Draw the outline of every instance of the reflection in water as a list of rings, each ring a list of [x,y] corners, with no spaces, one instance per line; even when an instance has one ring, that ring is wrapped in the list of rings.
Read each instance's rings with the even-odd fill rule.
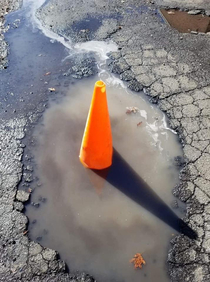
[[[93,275],[100,281],[149,281],[158,281],[165,282],[169,281],[165,264],[168,245],[174,231],[179,229],[177,223],[178,218],[168,207],[173,198],[170,191],[178,181],[178,172],[173,166],[173,158],[182,153],[174,135],[166,126],[163,114],[139,96],[127,91],[119,86],[108,83],[107,92],[115,151],[113,165],[109,171],[102,171],[106,174],[102,177],[93,171],[86,169],[81,165],[78,156],[93,89],[95,80],[80,81],[78,85],[70,88],[68,96],[58,105],[52,105],[45,114],[43,126],[38,129],[36,137],[40,143],[35,153],[38,168],[37,173],[43,186],[36,188],[32,196],[32,202],[39,201],[40,195],[48,200],[44,203],[40,202],[40,209],[28,205],[27,212],[31,223],[35,218],[38,222],[29,226],[32,240],[42,236],[42,244],[56,249],[67,263],[71,271],[85,271]],[[135,271],[132,264],[128,261],[138,252],[142,253],[146,263],[142,270]],[[136,113],[126,114],[126,107],[137,107]],[[48,233],[44,232],[47,228]]]

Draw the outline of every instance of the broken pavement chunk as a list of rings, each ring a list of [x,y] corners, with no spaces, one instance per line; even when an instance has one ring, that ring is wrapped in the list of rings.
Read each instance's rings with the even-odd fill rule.
[[[16,199],[21,202],[25,202],[29,200],[30,193],[28,193],[22,190],[18,190],[16,195]]]

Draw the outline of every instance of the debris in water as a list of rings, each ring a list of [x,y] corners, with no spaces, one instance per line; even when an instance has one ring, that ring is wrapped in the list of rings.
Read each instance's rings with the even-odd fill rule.
[[[201,14],[202,11],[200,10],[191,10],[187,12],[189,13],[187,14],[194,15]]]
[[[169,15],[174,14],[176,13],[172,11],[169,11],[168,13]]]
[[[143,264],[144,266],[146,263],[141,254],[140,253],[136,253],[132,259],[129,261],[134,264],[135,269],[139,268],[141,269]]]
[[[49,88],[47,89],[51,92],[55,92],[55,88]]]
[[[45,72],[45,76],[47,76],[51,74],[51,72],[47,72],[46,74]]]
[[[31,202],[31,205],[37,208],[39,208],[40,204],[41,203],[37,203]]]
[[[136,113],[140,111],[139,110],[137,107],[126,107],[126,114]]]
[[[141,126],[142,122],[142,121],[138,123],[137,126],[137,127]]]

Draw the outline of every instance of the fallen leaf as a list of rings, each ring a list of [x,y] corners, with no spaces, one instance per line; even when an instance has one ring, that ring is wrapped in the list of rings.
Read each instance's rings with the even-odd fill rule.
[[[129,261],[134,264],[135,269],[139,268],[141,269],[143,264],[144,266],[146,263],[141,254],[140,253],[136,253],[132,259]]]
[[[51,72],[47,72],[46,74],[45,72],[45,76],[47,76],[51,74]]]

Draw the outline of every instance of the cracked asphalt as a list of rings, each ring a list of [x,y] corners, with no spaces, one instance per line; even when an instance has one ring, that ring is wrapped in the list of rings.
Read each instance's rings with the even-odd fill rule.
[[[4,34],[8,29],[9,28],[5,26],[5,20],[4,16],[8,14],[9,12],[14,11],[20,8],[22,4],[22,0],[17,1],[15,0],[0,0],[0,55],[1,53],[0,60],[0,70],[3,69],[7,68],[8,62],[7,58],[8,52],[8,47],[6,42],[4,39]]]
[[[157,104],[168,117],[171,128],[177,132],[183,148],[185,161],[180,173],[180,185],[174,187],[173,194],[186,204],[186,214],[184,220],[197,232],[198,236],[197,240],[192,240],[183,235],[179,235],[172,239],[167,262],[171,282],[181,282],[186,281],[197,282],[210,281],[210,144],[210,80],[209,71],[210,55],[207,51],[210,47],[210,34],[181,34],[164,23],[157,10],[158,6],[167,6],[204,9],[209,12],[210,4],[205,1],[171,1],[164,0],[150,1],[120,1],[116,0],[111,3],[88,1],[88,8],[82,9],[83,4],[85,8],[87,4],[80,0],[69,3],[65,0],[49,0],[44,6],[40,8],[37,14],[43,25],[57,33],[73,38],[74,43],[92,39],[97,40],[111,39],[118,44],[118,51],[109,54],[110,58],[107,63],[111,71],[125,81],[131,89],[138,92],[144,88],[146,94],[152,102]],[[20,115],[16,118],[1,121],[0,130],[1,145],[0,164],[0,181],[1,185],[0,196],[0,281],[95,281],[92,277],[86,274],[73,275],[65,273],[65,265],[58,257],[57,253],[29,240],[27,233],[27,218],[22,212],[24,207],[23,203],[28,200],[29,194],[22,192],[17,192],[17,187],[22,178],[23,170],[22,159],[24,152],[24,145],[22,140],[27,133],[26,129],[28,121],[25,117]],[[87,17],[97,24],[95,30],[81,32],[74,28],[75,23],[80,23]],[[3,55],[0,63],[3,68],[6,66],[7,48],[1,35],[0,51]],[[4,14],[11,9],[19,8],[18,1],[9,1],[4,5],[0,2]],[[1,34],[3,29],[3,21],[1,17]]]

